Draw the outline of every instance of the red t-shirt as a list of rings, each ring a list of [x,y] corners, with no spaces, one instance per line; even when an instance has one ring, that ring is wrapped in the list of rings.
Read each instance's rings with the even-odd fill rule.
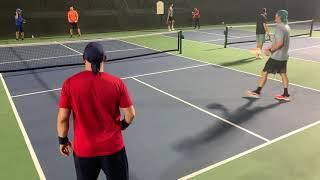
[[[193,18],[200,18],[200,12],[197,8],[197,10],[194,10],[193,13]]]
[[[120,122],[120,108],[127,108],[133,105],[125,84],[121,79],[110,75],[107,73],[99,73],[98,75],[94,75],[91,71],[83,71],[67,79],[64,83],[62,88],[60,102],[59,104],[60,108],[66,108],[72,110],[74,121],[74,132],[73,149],[76,154],[81,157],[90,157],[110,155],[116,153],[124,147],[123,139],[119,122]]]

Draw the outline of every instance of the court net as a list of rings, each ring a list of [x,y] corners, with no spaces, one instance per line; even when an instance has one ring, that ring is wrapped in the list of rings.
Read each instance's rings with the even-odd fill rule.
[[[224,33],[225,35],[225,39],[224,46],[226,47],[229,45],[235,44],[244,43],[256,42],[256,25],[243,25],[239,26],[226,26]],[[289,22],[289,25],[291,29],[290,34],[291,37],[304,36],[312,36],[313,27],[314,21],[312,20],[307,20],[305,21],[301,21]],[[268,24],[268,26],[270,33],[274,33],[275,28],[277,24]],[[266,39],[268,40],[268,36]]]
[[[156,54],[172,52],[182,53],[182,32],[155,33],[115,38],[88,40],[57,42],[34,45],[24,45],[0,47],[0,73],[37,70],[42,69],[65,67],[84,65],[82,54],[86,45],[90,42],[98,42],[103,45],[106,52],[108,62],[123,61],[129,59],[138,59],[145,56],[151,56]],[[147,59],[147,57],[142,59]]]

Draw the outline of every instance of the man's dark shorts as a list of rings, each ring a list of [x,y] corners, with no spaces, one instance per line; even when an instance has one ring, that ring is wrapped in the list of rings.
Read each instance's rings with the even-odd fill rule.
[[[129,180],[129,174],[127,157],[126,152],[124,147],[123,149],[116,153],[112,155],[105,156],[89,157],[91,158],[78,157],[74,152],[74,160],[77,177],[77,180],[94,180],[98,178],[101,168],[106,175],[106,179],[117,180]]]
[[[77,30],[78,28],[78,23],[72,22],[74,23],[69,23],[71,29],[72,28],[73,30]]]
[[[287,61],[281,61],[275,60],[271,58],[269,58],[269,59],[266,63],[264,68],[263,71],[264,72],[275,74],[286,73],[287,71]]]
[[[168,18],[169,22],[170,22],[174,21],[174,17],[173,16],[169,16],[169,20]]]

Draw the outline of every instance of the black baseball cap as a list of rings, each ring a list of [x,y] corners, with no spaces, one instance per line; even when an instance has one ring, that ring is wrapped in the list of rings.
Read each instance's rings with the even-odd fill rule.
[[[99,64],[104,61],[106,61],[106,54],[105,54],[103,46],[99,43],[95,42],[91,42],[86,46],[83,54],[83,58],[91,63],[95,64]]]

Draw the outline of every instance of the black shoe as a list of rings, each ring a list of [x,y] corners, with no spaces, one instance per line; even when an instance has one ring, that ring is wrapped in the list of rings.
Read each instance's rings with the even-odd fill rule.
[[[19,39],[16,39],[17,42]]]

